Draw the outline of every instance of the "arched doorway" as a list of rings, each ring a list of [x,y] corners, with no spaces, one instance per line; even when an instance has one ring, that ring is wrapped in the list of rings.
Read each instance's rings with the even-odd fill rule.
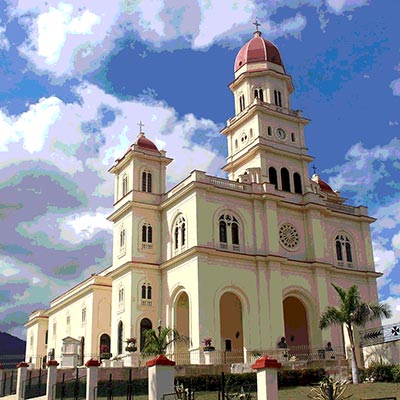
[[[100,359],[109,359],[110,357],[110,337],[109,335],[104,333],[100,336],[99,351],[100,355]]]
[[[144,332],[147,330],[152,329],[152,322],[147,318],[143,318],[140,323],[140,351],[142,351],[144,346],[145,341],[145,337]]]
[[[238,296],[231,292],[226,292],[221,296],[220,303],[220,330],[222,350],[225,350],[225,363],[243,362],[243,333],[242,310],[242,305]]]
[[[283,306],[285,329],[285,333],[286,341],[291,353],[300,354],[305,354],[308,352],[309,348],[308,321],[306,309],[301,301],[295,297],[291,296],[284,299]]]
[[[186,292],[181,292],[178,297],[176,301],[176,306],[175,310],[176,314],[176,318],[175,327],[179,334],[182,336],[190,337],[189,322],[189,300],[188,296]],[[174,352],[181,353],[182,357],[186,357],[188,355],[189,343],[187,342],[179,342],[175,344]]]

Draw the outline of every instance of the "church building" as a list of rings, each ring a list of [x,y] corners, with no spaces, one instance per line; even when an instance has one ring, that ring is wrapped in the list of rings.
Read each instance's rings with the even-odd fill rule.
[[[371,218],[366,207],[345,205],[345,200],[315,173],[309,178],[309,165],[314,158],[307,153],[304,128],[310,121],[298,110],[292,110],[290,98],[294,90],[292,79],[286,72],[279,50],[256,29],[252,38],[239,50],[234,63],[234,81],[229,85],[234,101],[234,114],[220,133],[226,137],[228,153],[223,170],[228,176],[224,179],[196,170],[170,190],[166,189],[167,167],[173,161],[151,141],[151,135],[141,131],[136,140],[109,170],[115,180],[113,213],[107,218],[113,223],[113,265],[90,277],[53,300],[48,309],[33,311],[27,323],[27,341],[26,360],[38,365],[50,357],[61,361],[66,344],[77,344],[79,363],[108,352],[125,360],[127,339],[136,338],[138,355],[144,344],[144,331],[161,325],[176,328],[180,334],[190,336],[190,343],[175,345],[172,357],[194,363],[204,363],[204,339],[210,338],[217,354],[227,354],[236,362],[249,362],[251,353],[276,351],[280,339],[284,336],[288,348],[295,354],[325,348],[329,341],[336,350],[343,352],[346,340],[340,327],[333,327],[323,331],[319,330],[319,317],[328,305],[336,305],[338,299],[331,283],[347,288],[356,283],[364,300],[378,302],[376,280],[381,275],[375,271],[370,232]]]

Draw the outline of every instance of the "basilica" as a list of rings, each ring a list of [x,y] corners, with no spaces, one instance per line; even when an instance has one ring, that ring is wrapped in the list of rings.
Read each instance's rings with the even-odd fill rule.
[[[294,354],[324,348],[329,342],[338,353],[344,351],[346,338],[340,326],[321,331],[318,325],[319,317],[328,305],[336,305],[338,299],[331,283],[347,288],[356,283],[365,301],[377,302],[376,278],[381,275],[375,272],[370,232],[371,218],[366,207],[345,205],[345,200],[315,173],[310,178],[309,170],[313,157],[308,154],[305,139],[305,127],[310,121],[291,107],[290,97],[294,90],[291,76],[287,74],[279,50],[257,29],[250,40],[239,50],[234,63],[234,79],[230,85],[234,102],[234,113],[220,133],[227,139],[227,159],[222,169],[228,177],[224,179],[196,170],[170,190],[166,188],[167,167],[173,161],[151,141],[151,132],[140,131],[135,141],[109,169],[115,180],[113,211],[108,218],[113,224],[113,265],[93,275],[53,300],[47,309],[34,311],[26,324],[27,334],[26,361],[39,365],[50,357],[62,361],[67,344],[77,344],[78,365],[91,357],[128,359],[127,343],[133,343],[138,355],[144,346],[144,330],[163,326],[172,327],[191,340],[171,347],[171,356],[189,363],[204,363],[204,346],[215,348],[215,354],[224,354],[239,362],[248,363],[251,355],[276,350],[281,339]]]

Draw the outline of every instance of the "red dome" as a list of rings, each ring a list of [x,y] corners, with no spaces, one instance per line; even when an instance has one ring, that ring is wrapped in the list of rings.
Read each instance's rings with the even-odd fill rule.
[[[320,175],[314,174],[311,179],[318,184],[322,192],[335,193],[328,183],[327,183],[318,176]]]
[[[275,64],[282,66],[284,68],[279,51],[275,45],[271,42],[261,37],[261,32],[256,31],[253,38],[242,47],[236,57],[234,67],[234,72],[238,71],[243,65],[251,63],[262,62],[268,61]]]
[[[158,153],[158,149],[156,146],[152,141],[145,137],[144,133],[141,132],[139,135],[137,140],[135,144],[140,148],[147,150],[153,151],[157,151]]]

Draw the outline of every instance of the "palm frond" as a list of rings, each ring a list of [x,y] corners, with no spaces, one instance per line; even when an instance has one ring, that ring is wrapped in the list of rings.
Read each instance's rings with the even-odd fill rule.
[[[328,307],[322,315],[321,314],[319,325],[320,329],[324,329],[332,325],[341,325],[346,322],[345,317],[341,311],[333,307]]]

